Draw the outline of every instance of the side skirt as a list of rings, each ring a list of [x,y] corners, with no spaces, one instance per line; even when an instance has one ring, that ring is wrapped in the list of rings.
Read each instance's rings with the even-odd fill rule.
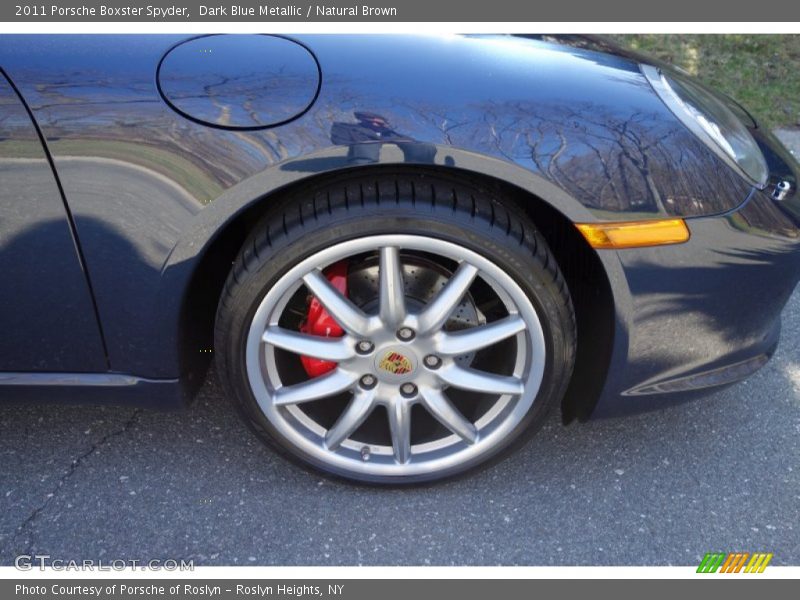
[[[184,379],[148,379],[120,373],[74,373],[0,372],[0,405],[37,403],[115,405],[127,405],[170,410],[185,407],[191,398],[191,390]]]

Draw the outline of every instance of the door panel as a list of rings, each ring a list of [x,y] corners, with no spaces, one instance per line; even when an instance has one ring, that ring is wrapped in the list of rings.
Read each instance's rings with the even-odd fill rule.
[[[100,332],[87,282],[55,178],[28,113],[4,75],[0,75],[0,371],[91,372],[107,371],[107,365]]]

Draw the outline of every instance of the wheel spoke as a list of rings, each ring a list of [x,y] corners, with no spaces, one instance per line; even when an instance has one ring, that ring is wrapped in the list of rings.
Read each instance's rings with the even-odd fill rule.
[[[366,334],[369,327],[369,317],[339,292],[319,270],[315,270],[303,277],[304,282],[311,292],[315,296],[341,327],[351,334],[360,335]]]
[[[390,404],[387,408],[393,449],[396,462],[402,464],[407,463],[410,457],[410,403],[399,400]]]
[[[325,437],[325,441],[326,447],[330,450],[334,450],[339,447],[341,443],[353,434],[373,410],[375,397],[374,390],[359,390],[354,395],[348,406],[335,423],[328,431]]]
[[[351,343],[345,338],[329,338],[296,332],[277,326],[269,326],[261,337],[264,342],[296,354],[303,355],[329,361],[343,361],[353,357],[355,353]]]
[[[316,400],[334,395],[349,389],[357,379],[355,375],[338,368],[326,374],[301,383],[279,388],[274,392],[273,403],[280,406],[302,403]]]
[[[439,354],[450,356],[456,356],[473,352],[492,345],[525,330],[526,326],[524,321],[519,315],[513,314],[489,324],[476,327],[452,333],[443,333],[441,337],[436,344],[436,349]]]
[[[429,388],[422,391],[422,403],[426,408],[441,424],[470,444],[477,442],[478,433],[476,427],[467,419],[462,414],[452,403],[442,391]]]
[[[381,320],[384,326],[394,328],[398,326],[405,317],[406,310],[405,305],[405,292],[402,274],[402,266],[400,261],[399,252],[396,247],[385,247],[380,249],[380,282],[379,291],[380,305],[379,312]]]
[[[419,333],[428,333],[441,328],[461,301],[478,273],[478,269],[470,264],[463,261],[447,283],[438,293],[432,301],[426,305],[418,317],[418,326]]]
[[[496,394],[522,394],[524,385],[521,380],[515,377],[499,375],[461,367],[453,364],[439,370],[437,373],[441,380],[456,388],[472,391]]]

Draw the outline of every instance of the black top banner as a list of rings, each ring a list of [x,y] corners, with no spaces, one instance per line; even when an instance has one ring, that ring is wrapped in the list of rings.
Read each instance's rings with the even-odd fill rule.
[[[0,20],[7,22],[89,22],[93,21],[178,22],[427,22],[569,22],[793,22],[800,21],[800,3],[783,0],[761,0],[756,3],[739,0],[724,2],[705,0],[672,0],[668,2],[643,2],[639,0],[561,0],[557,2],[522,2],[518,0],[503,0],[432,2],[428,0],[374,0],[326,2],[240,0],[236,2],[156,2],[152,0],[132,1],[50,0],[45,2],[5,3],[0,6]]]

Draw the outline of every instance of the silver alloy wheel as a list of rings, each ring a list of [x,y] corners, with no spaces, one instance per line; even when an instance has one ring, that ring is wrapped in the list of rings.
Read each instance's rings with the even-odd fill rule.
[[[345,241],[314,254],[290,269],[269,289],[255,313],[246,340],[246,364],[248,380],[257,403],[275,430],[297,449],[313,461],[334,471],[374,477],[398,478],[452,472],[476,464],[502,445],[530,411],[541,385],[545,362],[544,334],[534,306],[518,284],[500,266],[463,247],[431,237],[412,235],[377,235]],[[367,314],[334,288],[321,271],[337,261],[369,252],[379,253],[378,305],[374,314]],[[401,251],[423,252],[458,264],[449,280],[426,305],[415,311],[406,308]],[[327,338],[305,334],[278,325],[287,304],[304,284],[346,332],[342,338]],[[502,303],[506,315],[491,322],[457,332],[444,331],[444,324],[477,280],[482,279]],[[338,363],[334,371],[299,383],[283,384],[276,356],[276,349]],[[512,338],[516,342],[509,373],[499,374],[473,369],[456,359]],[[353,435],[378,405],[386,408],[392,445],[359,442]],[[341,393],[352,393],[351,401],[328,429],[303,411],[304,403],[319,402]],[[448,430],[443,437],[412,444],[411,409],[418,403]],[[461,390],[491,395],[494,403],[473,422],[463,416],[450,397]]]

